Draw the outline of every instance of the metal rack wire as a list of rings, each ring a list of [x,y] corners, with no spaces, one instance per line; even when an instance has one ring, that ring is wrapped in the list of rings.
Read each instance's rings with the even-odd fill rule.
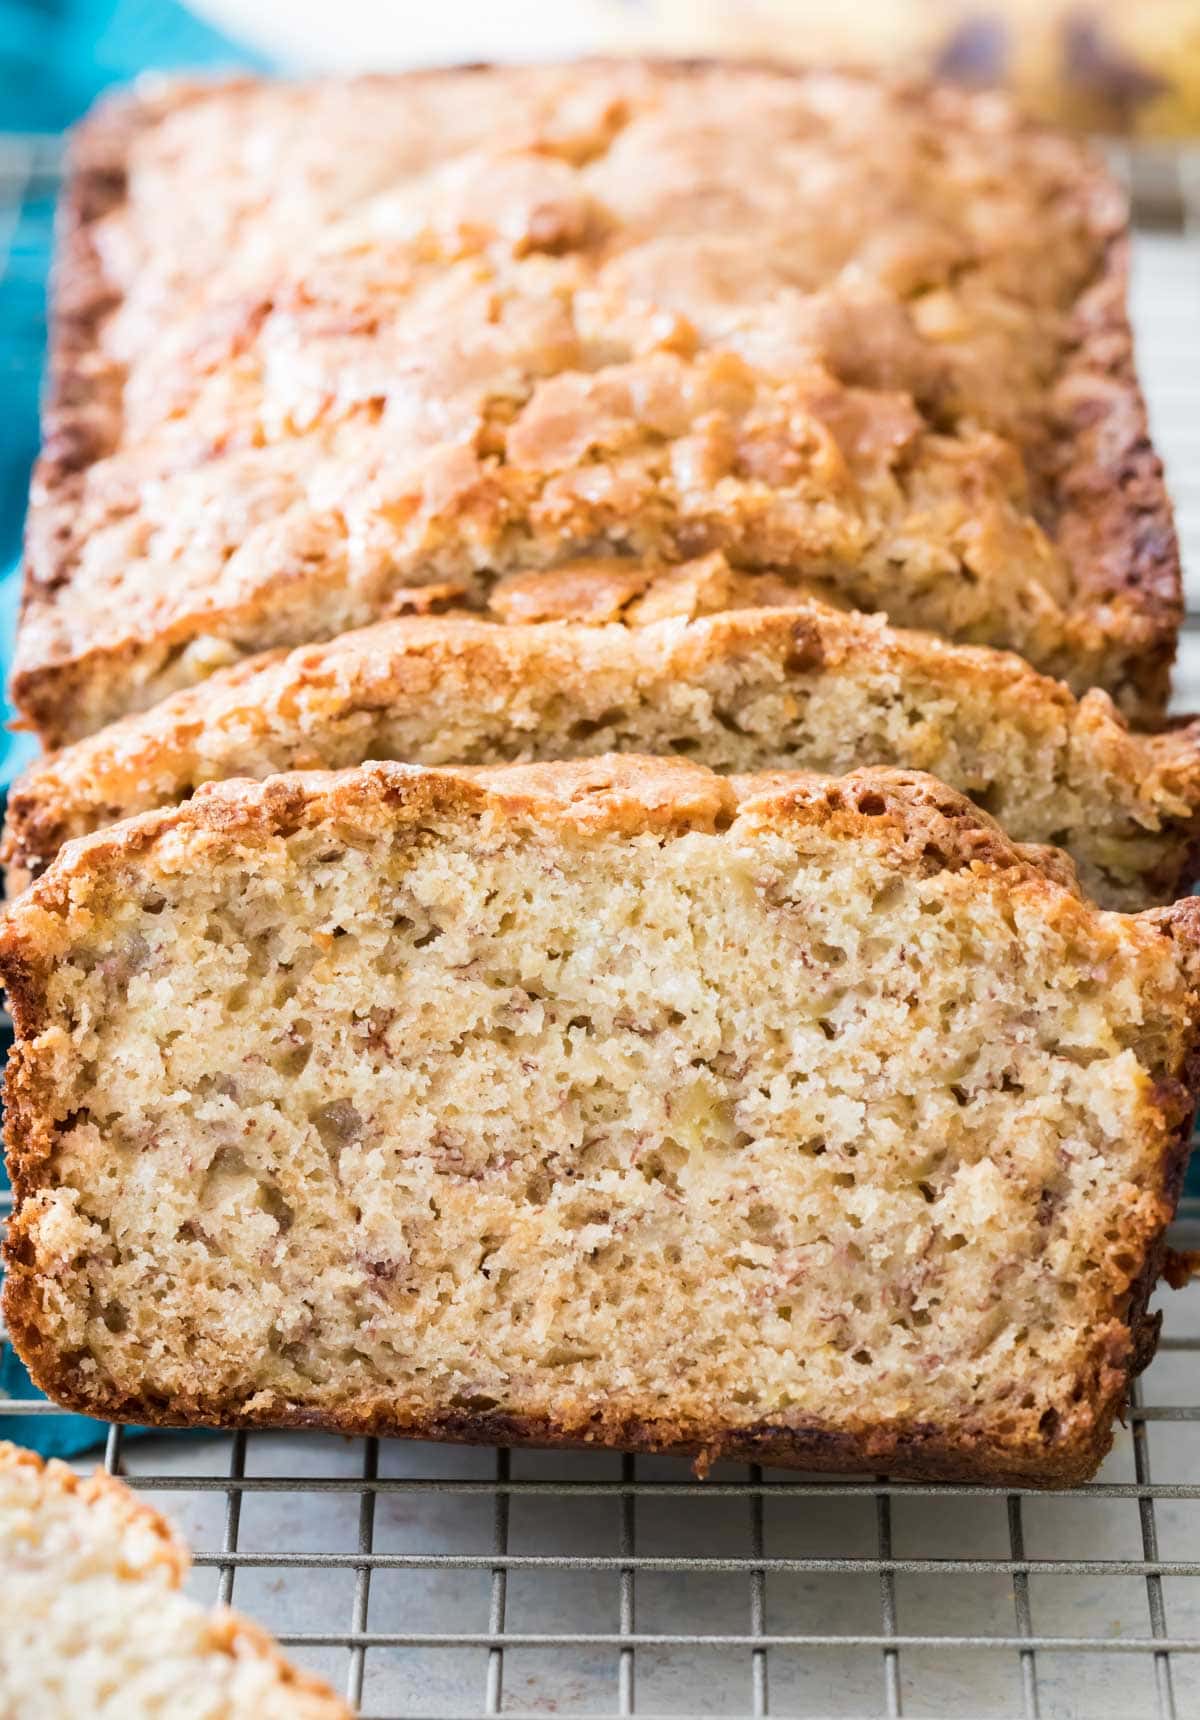
[[[1052,1493],[817,1478],[729,1465],[698,1484],[681,1463],[601,1454],[510,1453],[292,1434],[141,1436],[96,1425],[105,1466],[166,1507],[195,1547],[194,1592],[244,1606],[374,1720],[414,1715],[637,1714],[844,1716],[1022,1716],[1026,1720],[1183,1720],[1200,1708],[1200,1286],[1167,1298],[1164,1344],[1133,1397],[1113,1454],[1095,1483]],[[1187,564],[1200,577],[1200,154],[1123,158],[1143,220],[1136,254],[1135,313],[1157,437],[1168,458]],[[18,262],[29,222],[42,223],[55,156],[50,140],[0,140],[0,264]],[[1194,587],[1178,678],[1182,702],[1200,707],[1200,588]],[[1180,1246],[1200,1245],[1200,1199],[1186,1199],[1176,1231]],[[4,1416],[55,1417],[53,1405],[31,1398],[0,1402]]]

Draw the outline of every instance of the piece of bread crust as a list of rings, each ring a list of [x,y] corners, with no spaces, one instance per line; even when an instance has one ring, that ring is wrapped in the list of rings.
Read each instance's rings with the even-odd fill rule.
[[[601,552],[652,566],[720,547],[742,566],[823,581],[845,601],[961,639],[1015,648],[1080,692],[1099,684],[1138,722],[1161,718],[1181,610],[1178,544],[1132,361],[1125,200],[1085,148],[1016,119],[1000,96],[882,84],[866,76],[687,64],[612,63],[477,70],[312,85],[161,85],[99,110],[77,136],[63,210],[44,448],[34,479],[14,699],[48,747],[76,738],[256,650],[328,637],[385,616],[398,588],[459,579],[482,600],[492,579]]]
[[[0,1711],[13,1716],[36,1712],[42,1720],[80,1720],[102,1713],[127,1720],[209,1712],[240,1720],[350,1720],[350,1709],[321,1681],[295,1669],[261,1628],[226,1607],[206,1609],[179,1594],[190,1564],[188,1551],[164,1518],[101,1468],[85,1478],[57,1459],[45,1462],[33,1452],[0,1441],[0,1539],[13,1618],[0,1634]]]
[[[1019,847],[961,796],[921,774],[867,769],[835,781],[802,775],[729,780],[687,763],[626,757],[448,773],[380,763],[342,774],[299,773],[261,783],[231,782],[205,789],[184,806],[140,817],[66,846],[50,870],[10,909],[0,934],[0,966],[13,1008],[17,1039],[7,1078],[7,1142],[17,1201],[8,1241],[5,1311],[10,1332],[39,1384],[64,1405],[91,1414],[160,1425],[307,1426],[347,1432],[537,1444],[608,1444],[627,1449],[690,1451],[704,1462],[723,1456],[833,1469],[878,1469],[918,1477],[1054,1484],[1075,1482],[1093,1471],[1110,1443],[1112,1422],[1133,1372],[1152,1354],[1157,1326],[1145,1307],[1159,1272],[1186,1156],[1196,1077],[1196,948],[1200,935],[1200,904],[1194,899],[1132,918],[1098,911],[1079,895],[1057,852]],[[910,1007],[951,1012],[932,1036],[914,1019],[895,1042],[883,1115],[937,1064],[934,1086],[921,1104],[934,1103],[950,1049],[956,1059],[951,1108],[891,1150],[886,1122],[862,1126],[828,1111],[819,1160],[765,1158],[754,1173],[806,1178],[794,1165],[815,1162],[818,1182],[838,1166],[836,1207],[824,1222],[840,1234],[839,1210],[868,1214],[864,1241],[899,1218],[925,1227],[953,1185],[952,1223],[972,1233],[949,1241],[964,1254],[945,1256],[940,1228],[930,1270],[951,1271],[947,1258],[987,1278],[995,1249],[1028,1283],[1009,1312],[996,1280],[1001,1325],[972,1326],[973,1362],[950,1370],[936,1345],[937,1321],[982,1318],[963,1294],[939,1315],[918,1317],[909,1338],[917,1346],[918,1370],[899,1394],[883,1358],[865,1357],[861,1399],[851,1381],[828,1414],[797,1409],[741,1409],[719,1393],[698,1416],[695,1382],[681,1373],[669,1396],[648,1398],[635,1377],[607,1395],[588,1388],[589,1368],[622,1367],[622,1347],[642,1343],[642,1319],[619,1322],[599,1360],[584,1331],[575,1357],[569,1323],[552,1326],[567,1346],[564,1355],[535,1336],[543,1328],[529,1308],[512,1328],[486,1272],[459,1262],[452,1279],[406,1278],[424,1248],[447,1248],[464,1216],[476,1251],[497,1251],[501,1278],[542,1270],[538,1230],[549,1201],[581,1199],[584,1233],[546,1257],[564,1271],[562,1248],[589,1248],[589,1224],[603,1242],[605,1206],[617,1197],[583,1144],[578,1162],[537,1171],[520,1156],[550,1151],[536,1045],[521,1059],[519,1082],[542,1125],[475,1164],[470,1136],[472,1111],[439,1099],[433,1177],[435,1225],[422,1221],[403,1246],[393,1219],[372,1232],[371,1203],[339,1156],[349,1151],[358,1176],[375,1154],[401,1150],[382,1137],[364,1159],[367,1099],[340,1095],[370,1065],[377,1099],[416,1060],[421,1019],[432,1020],[438,1044],[428,1078],[457,1079],[478,1039],[448,1023],[446,1009],[474,1009],[475,994],[503,1008],[502,1042],[541,1030],[542,1012],[592,1010],[592,1027],[600,1033],[604,985],[653,943],[654,897],[643,888],[639,868],[656,866],[655,854],[668,855],[670,866],[717,866],[722,888],[698,897],[705,949],[752,993],[747,1008],[764,1008],[793,1034],[803,1020],[788,987],[834,984],[821,1034],[805,1042],[817,1077],[855,1013],[857,961],[824,945],[840,898],[839,866],[869,867],[871,947],[861,981],[887,1016],[894,985],[913,987],[906,940],[912,913],[913,938],[962,936],[961,971],[925,970]],[[271,1117],[292,1105],[311,1106],[324,1144],[310,1162],[300,1150],[270,1148],[272,1171],[259,1161],[266,1123],[243,1085],[270,1080],[269,1009],[249,994],[219,1002],[220,1021],[235,1023],[236,1051],[204,1019],[199,968],[217,959],[236,964],[240,991],[284,983],[271,1009],[301,1013],[311,1052],[285,1037],[280,1096],[270,1101]],[[658,1070],[639,1089],[639,1103],[686,1106],[669,1126],[686,1144],[676,1170],[654,1169],[658,1124],[629,1149],[647,1168],[634,1181],[664,1223],[673,1222],[672,1177],[730,1173],[725,1151],[758,1151],[757,1136],[727,1134],[684,1090],[706,1079],[685,1057],[682,1073]],[[286,1301],[271,1315],[294,1250],[325,1209],[330,1162],[362,1207],[339,1222],[366,1227],[336,1240],[336,1283],[352,1278],[363,1303],[340,1347],[333,1376],[319,1336],[342,1291],[326,1306],[313,1275],[313,1317]],[[465,1338],[440,1327],[432,1365],[461,1384],[402,1388],[380,1375],[377,1389],[351,1389],[345,1381],[375,1366],[374,1334],[410,1320],[410,1298],[457,1296],[453,1282],[481,1304],[468,1310]],[[621,1056],[665,1056],[693,1004],[678,988],[656,1004],[632,979],[627,1009],[617,997],[609,1044],[598,1039],[596,1072],[582,1075],[586,1091],[614,1080]],[[548,955],[572,961],[569,930],[558,921],[568,946],[553,952],[538,918],[544,893],[574,875],[589,886],[594,874],[601,895],[578,953],[601,990],[575,994],[571,983],[530,977]],[[770,1287],[778,1212],[760,1196],[746,1222],[768,1247],[704,1277],[704,1290],[688,1291],[689,1318],[661,1336],[669,1352],[704,1319],[705,1300],[764,1270]],[[236,1273],[243,1236],[254,1265],[256,1296],[236,1295],[227,1318],[210,1310],[174,1362],[169,1350],[183,1295],[202,1295],[203,1272]],[[402,1040],[389,1040],[387,974],[433,975],[441,962],[452,990],[430,1016],[412,1015]],[[854,1324],[831,1347],[801,1339],[773,1352],[774,1324],[796,1312],[756,1300],[750,1342],[774,1358],[804,1355],[809,1368],[841,1370],[835,1356],[855,1348]],[[872,1256],[855,1247],[852,1283],[859,1296],[858,1342],[893,1291],[905,1307],[913,1291],[905,1270],[876,1282]],[[506,1239],[483,1213],[489,1199],[529,1174],[525,1209],[535,1230]],[[827,1318],[789,1253],[779,1285],[765,1294],[797,1304],[805,1318]],[[546,1356],[499,1385],[486,1354],[510,1339]],[[354,1015],[358,962],[370,964],[370,1010],[363,1001],[362,1048],[347,1063],[341,1048]],[[605,917],[618,911],[624,888],[637,889],[637,943],[623,946]],[[1052,1108],[1072,1093],[1067,1113],[1050,1127],[1038,1107],[1022,1112],[1024,1080],[1036,1080]],[[166,1202],[168,1233],[155,1242],[133,1191]],[[756,925],[760,900],[786,901],[796,888],[798,919]],[[987,1145],[981,1157],[954,1142],[976,1102]],[[1069,1301],[1054,1299],[1038,1263],[1069,1260]],[[524,994],[491,976],[491,962],[532,962]],[[161,1055],[185,1060],[157,1081],[138,1036],[150,1032]],[[954,1010],[974,998],[988,1016],[966,1036],[953,1025]],[[691,1252],[701,1249],[708,1214],[732,1211],[717,1190],[717,1204],[697,1206]],[[178,1017],[183,1035],[159,1016],[180,987],[197,1000]],[[242,1348],[255,1365],[236,1391],[222,1386],[217,1376],[242,1365],[232,1353]],[[170,954],[195,904],[204,943]],[[854,1102],[860,1075],[875,1054],[866,1041],[854,1075],[842,1064],[846,1102]],[[158,1285],[165,1250],[182,1248],[190,1266],[172,1269],[171,1286]],[[818,1281],[831,1296],[850,1262],[836,1253]],[[790,885],[792,856],[808,855],[817,870],[809,884]],[[170,1110],[187,1099],[188,1146],[175,1145]],[[882,1203],[860,1208],[853,1190],[865,1174],[868,1200],[877,1176]],[[939,1393],[983,1392],[947,1416]],[[504,1119],[510,1106],[498,1084],[481,1103]],[[720,1079],[739,1080],[737,1057],[749,1056],[747,1035],[739,1029],[737,1054]],[[219,1226],[221,1266],[206,1253],[205,1226]],[[259,939],[283,937],[291,954],[255,953]],[[404,1343],[424,1345],[415,1328],[385,1366],[403,1370]],[[904,1193],[886,1186],[885,1163],[899,1164]],[[636,1260],[616,1281],[633,1289],[646,1257]],[[686,969],[676,940],[670,964],[674,989]],[[311,936],[317,967],[294,967]],[[753,1405],[759,1384],[753,1374],[738,1373]],[[1014,1212],[993,1215],[990,1202],[1012,1196]],[[448,954],[428,956],[430,940],[449,937]],[[488,904],[516,888],[516,910]],[[111,1221],[99,1216],[116,1189],[122,1191]],[[385,1179],[394,1194],[399,1167],[414,1161],[401,1157]],[[348,1013],[340,1026],[321,1016],[325,1007]],[[1033,1344],[1043,1361],[1024,1363],[1023,1344]],[[722,1007],[741,1008],[745,999],[730,990]],[[910,1208],[912,1175],[921,1179],[919,1202]],[[938,1170],[938,1141],[954,1162]],[[245,1323],[266,1323],[260,1337],[242,1331]],[[145,1363],[147,1343],[168,1360]],[[268,1344],[265,1328],[275,1316],[282,1324]],[[918,1028],[923,1050],[908,1072]],[[502,870],[516,854],[517,883]],[[664,1272],[666,1257],[657,1242],[652,1257]],[[785,986],[773,1003],[759,988]],[[1012,1335],[1027,1315],[1038,1327]],[[972,1196],[954,1181],[965,1168]],[[982,1209],[972,1204],[985,1188],[993,1190]],[[919,1361],[929,1341],[932,1371]],[[130,1112],[131,1081],[142,1096]],[[218,1140],[228,1143],[203,1170]],[[121,1360],[126,1333],[133,1362]],[[986,1388],[961,1383],[976,1373]],[[394,937],[401,966],[387,953]],[[411,1117],[417,1090],[400,1115]],[[975,939],[995,940],[967,954]],[[690,1335],[685,1354],[698,1366]],[[421,881],[405,885],[414,865]],[[976,1056],[992,1071],[981,1077]]]
[[[1132,733],[1105,693],[1092,690],[1082,701],[1011,654],[948,643],[810,599],[713,614],[730,596],[729,569],[714,556],[668,581],[630,588],[598,574],[566,591],[557,578],[512,582],[496,599],[501,613],[520,627],[457,616],[389,620],[317,645],[251,658],[32,765],[10,790],[2,858],[11,896],[44,870],[64,842],[136,813],[180,803],[204,782],[311,768],[343,768],[377,758],[432,765],[568,758],[617,751],[687,755],[724,772],[801,768],[834,774],[864,763],[923,769],[976,798],[1016,840],[1060,844],[1074,857],[1084,886],[1102,906],[1134,910],[1175,900],[1191,886],[1200,864],[1200,733],[1194,722],[1154,735]]]

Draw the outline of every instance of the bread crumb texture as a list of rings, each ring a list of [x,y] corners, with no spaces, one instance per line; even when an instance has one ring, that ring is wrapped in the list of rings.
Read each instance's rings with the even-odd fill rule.
[[[888,771],[728,780],[695,766],[628,757],[491,771],[434,772],[391,765],[225,786],[72,845],[6,916],[0,956],[18,1027],[7,1079],[7,1137],[17,1190],[5,1306],[11,1333],[41,1384],[64,1404],[139,1421],[271,1424],[763,1455],[810,1466],[1054,1482],[1090,1473],[1108,1446],[1113,1415],[1154,1331],[1143,1316],[1182,1169],[1196,1013],[1193,906],[1125,918],[1088,905],[1060,855],[1016,846],[964,799],[928,777]]]
[[[1095,689],[1080,700],[1009,653],[952,644],[781,591],[779,607],[718,613],[736,576],[719,553],[685,565],[634,593],[605,572],[574,583],[518,580],[528,620],[516,627],[463,616],[409,617],[376,624],[329,642],[247,660],[34,764],[9,792],[3,858],[12,896],[44,870],[64,842],[137,812],[180,804],[205,782],[390,759],[431,765],[565,759],[616,751],[688,756],[723,772],[804,769],[835,774],[865,763],[925,769],[968,794],[1020,841],[1058,844],[1074,857],[1084,887],[1101,905],[1132,910],[1174,900],[1191,886],[1200,854],[1200,734],[1195,723],[1153,735],[1131,732],[1106,693]],[[511,582],[502,602],[517,602]]]
[[[56,1459],[45,1464],[34,1454],[0,1442],[0,1545],[4,1576],[5,1616],[0,1633],[0,1712],[14,1720],[350,1720],[350,1710],[325,1686],[288,1666],[265,1633],[226,1608],[206,1610],[180,1592],[189,1557],[162,1516],[137,1500],[124,1484],[99,1470],[86,1479]]]
[[[999,96],[895,87],[862,75],[617,62],[295,84],[172,85],[100,111],[78,139],[58,274],[54,377],[34,493],[16,697],[48,743],[76,738],[253,650],[321,639],[385,616],[403,589],[455,581],[477,602],[503,577],[606,557],[630,574],[722,549],[744,570],[812,581],[847,602],[962,640],[1013,647],[1081,692],[1099,683],[1132,713],[1161,713],[1180,606],[1177,546],[1133,368],[1125,301],[1124,197],[1083,146],[1018,121]]]

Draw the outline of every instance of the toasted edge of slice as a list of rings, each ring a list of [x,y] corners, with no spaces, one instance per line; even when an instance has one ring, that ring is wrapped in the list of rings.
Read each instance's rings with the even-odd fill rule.
[[[1103,905],[1131,911],[1185,894],[1200,870],[1200,719],[1154,735],[1132,732],[1106,693],[1095,689],[1081,700],[1010,653],[949,643],[812,599],[705,614],[694,582],[680,593],[663,581],[628,604],[628,593],[569,590],[520,596],[536,619],[509,625],[464,615],[399,618],[316,644],[247,660],[34,764],[11,788],[1,855],[11,896],[44,870],[64,842],[139,812],[182,803],[204,782],[312,768],[346,768],[377,757],[430,765],[518,762],[589,756],[613,750],[686,755],[724,772],[800,769],[837,773],[865,763],[926,770],[976,799],[1019,841],[1060,844],[1074,857],[1085,887]]]

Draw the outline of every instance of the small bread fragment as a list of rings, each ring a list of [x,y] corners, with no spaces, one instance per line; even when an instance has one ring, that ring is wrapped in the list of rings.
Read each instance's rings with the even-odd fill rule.
[[[39,1384],[62,1404],[104,1417],[165,1425],[290,1426],[506,1443],[588,1444],[995,1482],[1072,1482],[1095,1470],[1132,1374],[1152,1353],[1157,1321],[1146,1313],[1179,1188],[1194,1100],[1200,901],[1128,917],[1091,906],[1058,851],[1017,846],[963,796],[916,772],[723,778],[695,764],[615,755],[600,760],[449,772],[386,764],[225,784],[68,845],[0,926],[0,966],[17,1027],[7,1075],[6,1138],[16,1193],[4,1304],[9,1330]]]
[[[566,759],[615,751],[685,755],[726,773],[800,768],[835,774],[865,763],[923,769],[976,798],[1016,840],[1060,844],[1075,858],[1083,885],[1101,905],[1133,910],[1174,900],[1190,887],[1200,861],[1200,727],[1194,724],[1154,735],[1132,733],[1105,693],[1095,689],[1080,700],[1009,653],[952,644],[777,591],[782,607],[705,612],[729,599],[730,569],[713,556],[702,573],[686,570],[631,593],[597,570],[565,583],[545,576],[513,582],[499,597],[499,611],[522,625],[459,616],[411,617],[377,624],[329,642],[251,659],[34,764],[10,790],[3,848],[10,896],[45,869],[63,842],[141,811],[179,804],[204,782],[389,759],[432,765]]]
[[[86,1479],[58,1460],[45,1463],[34,1453],[0,1441],[0,1560],[4,1572],[5,1614],[0,1629],[0,1712],[14,1720],[349,1720],[351,1710],[324,1684],[290,1666],[264,1631],[228,1608],[206,1609],[180,1592],[190,1557],[168,1523],[119,1480],[99,1469]]]

